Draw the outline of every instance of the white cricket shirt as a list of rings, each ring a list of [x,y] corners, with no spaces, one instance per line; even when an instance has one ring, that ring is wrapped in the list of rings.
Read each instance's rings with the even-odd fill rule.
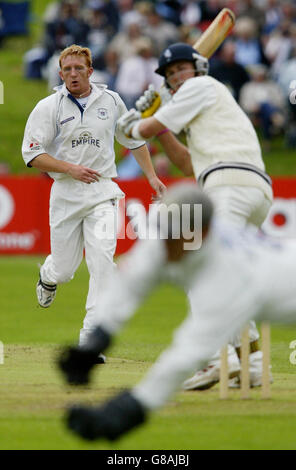
[[[114,136],[124,146],[132,150],[145,144],[145,142],[129,139],[117,128],[116,123],[119,117],[127,111],[125,104],[117,93],[107,89],[106,85],[96,85],[92,83],[92,91],[84,108],[71,96],[65,85],[56,88],[56,92],[42,100],[38,103],[29,116],[25,130],[22,148],[22,152],[25,163],[29,166],[31,161],[40,154],[47,153],[57,159],[71,163],[85,166],[97,171],[104,177],[112,178],[117,176],[115,163]],[[55,180],[67,177],[67,175],[60,173],[49,173]]]

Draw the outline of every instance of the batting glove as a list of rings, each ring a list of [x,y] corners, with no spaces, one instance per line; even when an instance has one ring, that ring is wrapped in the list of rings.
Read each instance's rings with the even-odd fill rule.
[[[133,137],[132,136],[132,130],[136,123],[138,123],[141,118],[141,113],[135,109],[133,108],[132,108],[121,116],[118,120],[117,123],[117,127],[129,138]]]
[[[166,104],[171,100],[172,96],[166,86],[161,86],[159,93],[155,89],[154,85],[150,84],[148,88],[140,98],[136,102],[136,106],[137,110],[141,113],[142,118],[150,117],[162,106]]]
[[[143,423],[146,418],[146,412],[144,408],[137,399],[136,400],[128,390],[118,395],[102,406],[94,408],[90,407],[76,406],[69,408],[66,415],[66,423],[67,427],[84,439],[89,440],[93,440],[101,438],[106,438],[110,440],[114,440],[131,429]]]
[[[161,105],[161,98],[159,94],[160,93],[157,93],[153,84],[150,84],[148,88],[144,93],[136,102],[136,106],[137,110],[142,113],[141,114],[142,118],[146,118],[152,116]]]
[[[104,330],[101,327],[97,327],[92,333],[89,338],[86,346],[74,346],[66,348],[59,357],[58,362],[58,366],[64,375],[68,383],[72,385],[81,385],[88,384],[90,372],[95,365],[99,363],[98,358],[99,354],[107,348],[111,341],[111,336]]]

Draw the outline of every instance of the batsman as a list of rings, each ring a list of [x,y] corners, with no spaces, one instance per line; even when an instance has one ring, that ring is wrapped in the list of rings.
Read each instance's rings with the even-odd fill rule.
[[[214,202],[216,216],[239,226],[254,225],[259,228],[265,219],[272,203],[273,195],[271,180],[266,173],[257,134],[250,120],[237,103],[225,85],[208,75],[209,66],[208,59],[200,54],[190,45],[183,43],[175,43],[164,50],[160,57],[156,73],[164,77],[164,92],[157,94],[151,86],[138,101],[136,105],[137,109],[131,109],[119,118],[118,127],[129,137],[140,141],[157,136],[169,159],[186,175],[194,174],[198,184]],[[184,383],[184,389],[207,389],[219,381],[220,360],[218,352],[205,369],[198,371]],[[262,376],[262,353],[259,347],[259,334],[254,322],[250,324],[250,383],[252,387],[261,386]],[[230,386],[239,387],[240,358],[240,334],[231,341],[234,348],[229,346],[229,369]],[[177,137],[183,130],[186,136],[187,147]]]

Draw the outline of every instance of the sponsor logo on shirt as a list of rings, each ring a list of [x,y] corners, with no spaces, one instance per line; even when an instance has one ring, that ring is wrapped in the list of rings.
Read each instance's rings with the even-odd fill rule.
[[[72,116],[60,122],[60,125],[62,125],[76,118],[74,117],[76,116]]]
[[[81,133],[78,139],[73,139],[72,142],[72,148],[79,147],[77,146],[84,145],[92,145],[97,147],[100,148],[100,140],[98,139],[94,139],[91,134],[90,132],[85,131]]]
[[[100,119],[104,119],[102,120],[108,119],[109,115],[108,117],[108,110],[105,108],[99,108],[97,111],[97,117]]]
[[[31,142],[29,148],[30,146],[30,150],[32,151],[39,150],[41,147],[39,143],[35,142]]]

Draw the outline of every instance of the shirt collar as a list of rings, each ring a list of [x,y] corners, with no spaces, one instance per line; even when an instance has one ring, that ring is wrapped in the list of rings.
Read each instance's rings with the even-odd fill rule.
[[[91,99],[96,99],[100,97],[107,88],[107,85],[90,81],[90,83],[92,87],[92,93],[88,96],[93,98]],[[69,92],[64,82],[62,85],[54,87],[54,90],[61,94],[65,96],[68,96]]]

